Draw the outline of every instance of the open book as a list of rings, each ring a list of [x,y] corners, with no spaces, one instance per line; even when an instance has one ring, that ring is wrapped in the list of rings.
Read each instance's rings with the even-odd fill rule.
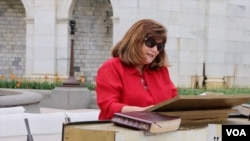
[[[184,123],[192,124],[196,123],[200,124],[201,123],[222,122],[226,121],[230,113],[235,113],[236,111],[235,107],[250,101],[250,94],[248,94],[242,95],[239,94],[235,95],[190,95],[188,96],[180,95],[176,97],[162,102],[154,106],[147,109],[146,110],[146,111],[151,112],[155,112],[171,116],[176,116],[181,117],[182,121],[182,125]]]
[[[116,125],[123,126],[131,128],[145,131],[151,133],[160,133],[174,131],[178,130],[181,122],[181,118],[174,116],[169,116],[151,112],[140,111],[136,111],[134,112],[129,112],[119,113],[115,113],[111,121]]]

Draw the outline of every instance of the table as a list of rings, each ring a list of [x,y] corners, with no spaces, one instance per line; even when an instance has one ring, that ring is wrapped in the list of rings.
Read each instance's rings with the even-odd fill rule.
[[[222,124],[246,124],[250,126],[250,121],[246,118],[228,118],[227,122],[221,123],[209,123],[205,125],[187,128],[180,127],[178,131],[156,134],[146,134],[142,131],[134,130],[122,127],[116,126],[109,121],[95,121],[83,122],[65,123],[63,126],[63,130],[62,141],[119,141],[168,141],[166,140],[173,141],[221,141],[222,135]]]

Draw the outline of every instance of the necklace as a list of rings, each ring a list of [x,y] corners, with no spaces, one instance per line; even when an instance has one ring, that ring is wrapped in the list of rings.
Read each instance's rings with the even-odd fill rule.
[[[141,77],[140,77],[142,85],[143,85],[144,90],[148,90],[147,82],[145,80],[143,71],[145,70],[143,70],[144,66],[141,67],[139,66],[137,67],[136,68],[140,74]]]
[[[141,82],[145,90],[148,90],[148,86],[146,81],[145,80],[143,73],[141,76]]]

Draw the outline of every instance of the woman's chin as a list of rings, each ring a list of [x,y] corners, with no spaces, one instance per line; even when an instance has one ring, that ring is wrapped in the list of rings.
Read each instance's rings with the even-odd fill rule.
[[[145,64],[149,64],[154,60],[152,59],[147,59],[145,62]]]

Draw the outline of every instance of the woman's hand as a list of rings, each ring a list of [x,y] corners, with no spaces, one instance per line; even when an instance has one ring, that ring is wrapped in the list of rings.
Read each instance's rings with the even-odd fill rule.
[[[155,105],[152,105],[145,107],[131,106],[124,106],[121,111],[122,112],[126,112],[139,111],[143,111],[149,108],[154,106]]]

